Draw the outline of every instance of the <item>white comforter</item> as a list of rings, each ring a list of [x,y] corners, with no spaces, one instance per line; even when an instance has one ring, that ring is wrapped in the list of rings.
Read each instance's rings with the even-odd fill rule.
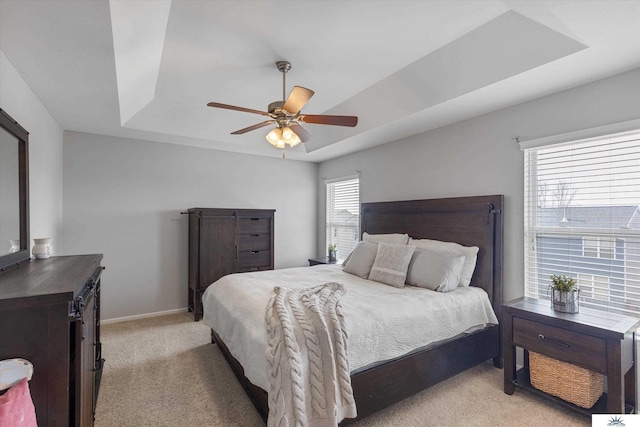
[[[340,265],[319,265],[317,266],[227,275],[209,286],[203,295],[204,315],[203,322],[218,333],[233,355],[243,365],[245,375],[251,382],[265,390],[269,388],[266,372],[267,331],[265,321],[266,308],[275,286],[305,288],[331,282],[342,283],[346,290],[342,303],[349,343],[349,362],[352,373],[375,363],[398,357],[418,348],[452,337],[478,326],[498,323],[486,293],[482,289],[473,287],[460,287],[448,294],[410,286],[400,289],[368,280],[343,272]]]

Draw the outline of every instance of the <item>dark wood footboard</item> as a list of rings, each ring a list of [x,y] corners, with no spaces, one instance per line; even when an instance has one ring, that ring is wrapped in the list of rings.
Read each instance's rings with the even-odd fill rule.
[[[396,359],[352,375],[352,386],[358,414],[358,418],[342,420],[340,426],[348,425],[451,377],[487,360],[499,358],[499,326],[491,326],[485,329]],[[227,347],[214,330],[212,336],[241,384],[262,418],[266,421],[268,416],[268,393],[248,380],[241,365],[230,353]]]
[[[468,369],[478,364],[499,356],[499,326],[492,326],[485,329],[463,337],[448,341],[440,345],[393,360],[379,366],[352,375],[352,384],[358,415],[357,419],[345,419],[340,425],[346,425],[387,407]]]

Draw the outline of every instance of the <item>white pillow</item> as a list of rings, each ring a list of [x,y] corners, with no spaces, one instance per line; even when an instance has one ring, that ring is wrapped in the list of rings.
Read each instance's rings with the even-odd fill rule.
[[[464,256],[441,251],[421,248],[416,248],[410,262],[407,273],[406,284],[425,288],[440,292],[448,292],[457,288],[465,259]]]
[[[378,245],[376,257],[368,277],[371,280],[400,288],[404,287],[407,271],[415,246],[395,244],[388,244],[381,241]]]
[[[421,239],[417,240],[412,238],[408,240],[410,245],[414,245],[418,248],[422,248],[446,252],[458,255],[463,255],[465,259],[461,273],[460,280],[458,286],[469,286],[476,265],[479,248],[475,246],[470,247],[466,247],[456,243],[450,242],[445,242],[427,239]]]
[[[377,243],[382,242],[389,244],[396,244],[407,245],[409,238],[408,234],[370,234],[364,231],[362,240],[364,241]]]
[[[345,272],[353,274],[366,279],[369,275],[370,271],[375,260],[378,248],[378,243],[365,242],[363,241],[356,246],[350,255],[343,269]]]

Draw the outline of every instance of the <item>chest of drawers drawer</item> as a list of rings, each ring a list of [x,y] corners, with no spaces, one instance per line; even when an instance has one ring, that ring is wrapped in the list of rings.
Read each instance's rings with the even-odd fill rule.
[[[253,251],[241,252],[240,251],[238,259],[238,267],[239,271],[250,271],[258,269],[262,269],[270,266],[271,262],[271,254],[270,250],[259,251],[258,249]]]
[[[242,233],[251,234],[265,234],[270,233],[271,227],[271,218],[259,218],[239,218],[239,229]]]
[[[553,358],[577,365],[601,373],[606,373],[606,343],[604,339],[541,323],[521,318],[513,317],[513,343],[528,350],[541,353]]]
[[[250,251],[264,251],[270,249],[271,242],[271,238],[270,234],[266,233],[252,233],[248,234],[241,234],[239,237],[239,252]]]

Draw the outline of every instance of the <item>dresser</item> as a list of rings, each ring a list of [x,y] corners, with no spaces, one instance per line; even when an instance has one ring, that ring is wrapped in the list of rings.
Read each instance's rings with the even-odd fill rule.
[[[530,298],[523,298],[503,304],[504,392],[512,395],[517,387],[521,388],[553,400],[566,407],[589,416],[593,413],[608,413],[612,414],[635,413],[638,409],[636,330],[640,325],[640,319],[592,309],[580,308],[580,312],[573,314],[556,312],[550,308],[549,301]],[[593,408],[584,409],[546,394],[536,389],[530,384],[528,351],[536,353],[605,375],[607,380],[607,392],[598,400]],[[516,347],[524,348],[524,367],[516,370]]]
[[[188,309],[193,312],[195,321],[202,319],[202,310],[201,297],[206,288],[221,277],[232,273],[267,270],[274,270],[274,222],[275,210],[245,209],[191,208],[186,212],[189,216],[189,257],[188,280]]]
[[[91,255],[65,256],[29,261],[0,274],[0,360],[12,358],[23,358],[31,361],[34,367],[34,373],[29,385],[36,412],[38,426],[69,426],[84,427],[93,426],[95,408],[103,364],[100,337],[100,298],[102,265],[102,254]]]

